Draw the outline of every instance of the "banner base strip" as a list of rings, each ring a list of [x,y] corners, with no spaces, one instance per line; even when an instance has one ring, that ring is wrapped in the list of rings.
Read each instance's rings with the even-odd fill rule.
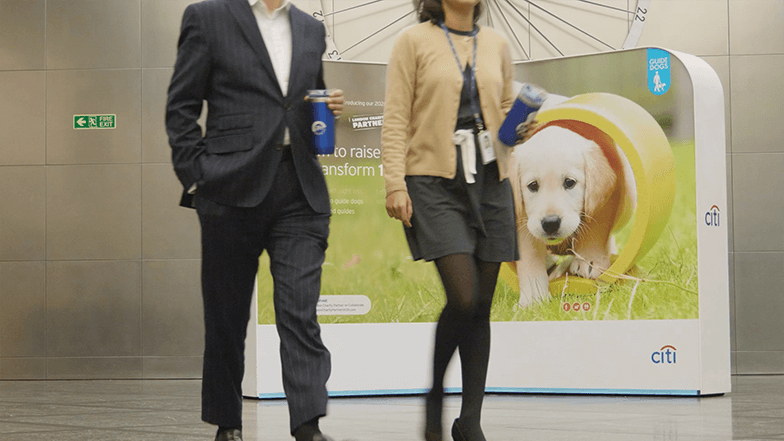
[[[700,396],[700,390],[660,389],[594,389],[572,388],[518,388],[488,387],[485,393],[510,394],[550,394],[573,395],[644,395],[649,396],[653,395],[670,396]],[[421,395],[427,393],[428,389],[384,389],[380,390],[361,390],[329,391],[329,397],[354,397],[377,396],[406,395]],[[281,392],[274,393],[259,394],[258,399],[282,399],[286,396]],[[461,388],[446,388],[444,393],[451,394],[461,393]]]

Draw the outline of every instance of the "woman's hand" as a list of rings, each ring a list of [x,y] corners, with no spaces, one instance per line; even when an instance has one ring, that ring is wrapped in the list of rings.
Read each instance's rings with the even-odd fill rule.
[[[389,217],[402,221],[405,226],[410,227],[412,226],[410,221],[412,214],[412,205],[410,197],[406,191],[397,191],[387,196],[386,201],[386,209]]]

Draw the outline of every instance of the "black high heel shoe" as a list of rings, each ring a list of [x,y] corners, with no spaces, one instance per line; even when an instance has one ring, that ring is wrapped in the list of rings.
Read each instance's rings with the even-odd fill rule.
[[[467,427],[460,424],[459,418],[454,420],[451,431],[454,441],[487,441],[479,425]]]
[[[442,422],[443,393],[438,393],[431,390],[426,395],[425,437],[425,441],[442,441],[443,437]]]

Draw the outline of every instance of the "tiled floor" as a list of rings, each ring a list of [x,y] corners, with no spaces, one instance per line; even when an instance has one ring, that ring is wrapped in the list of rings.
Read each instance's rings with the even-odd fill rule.
[[[604,441],[671,440],[784,440],[784,376],[735,376],[733,380],[733,392],[724,396],[700,398],[527,395],[487,395],[482,425],[489,440],[600,440]],[[199,421],[199,380],[148,380],[144,381],[0,381],[0,441],[53,440],[213,440],[215,429]],[[390,440],[419,440],[423,414],[422,397],[377,397],[373,398],[335,398],[330,401],[329,416],[322,420],[322,429],[338,441]],[[265,401],[245,400],[245,440],[289,441],[287,408],[284,400]],[[450,396],[446,401],[445,422],[455,417],[459,409],[459,396]]]

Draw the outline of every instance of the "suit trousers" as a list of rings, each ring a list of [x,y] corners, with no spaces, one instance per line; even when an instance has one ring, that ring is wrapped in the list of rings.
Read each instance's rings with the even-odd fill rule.
[[[259,257],[265,249],[270,258],[276,326],[280,339],[280,353],[284,389],[289,407],[291,431],[313,418],[326,415],[327,397],[326,383],[331,371],[330,353],[322,342],[316,312],[320,292],[321,270],[324,261],[329,229],[329,214],[320,214],[313,211],[304,196],[291,157],[281,162],[271,190],[259,206],[248,208],[225,206],[197,196],[196,207],[201,225],[202,243],[202,289],[205,323],[205,343],[202,392],[202,419],[206,422],[225,427],[241,427],[242,405],[241,383],[244,373],[244,349],[255,277],[259,268]]]

